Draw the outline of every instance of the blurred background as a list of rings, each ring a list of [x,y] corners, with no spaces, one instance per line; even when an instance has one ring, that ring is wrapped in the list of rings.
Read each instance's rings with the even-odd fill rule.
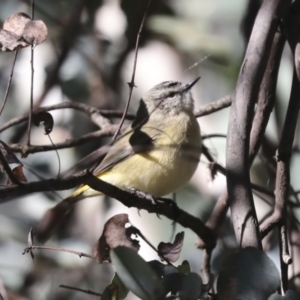
[[[69,101],[88,104],[100,109],[123,110],[129,90],[127,83],[131,80],[136,37],[147,4],[146,0],[40,0],[35,2],[35,18],[45,21],[49,31],[47,40],[35,48],[34,65],[34,96],[35,106],[46,106]],[[201,75],[201,79],[193,89],[196,109],[233,92],[247,42],[260,1],[184,0],[152,0],[140,43],[134,89],[129,112],[135,113],[139,100],[145,92],[156,84],[166,80],[176,80],[187,82]],[[33,194],[1,205],[0,214],[0,278],[11,299],[93,299],[97,297],[59,288],[60,283],[101,293],[110,282],[114,271],[111,265],[100,265],[93,261],[70,254],[50,251],[35,251],[35,261],[22,253],[27,244],[28,231],[37,224],[47,209],[52,207],[71,191]],[[60,229],[47,244],[90,253],[101,234],[105,222],[116,213],[128,213],[131,221],[156,247],[160,241],[170,241],[174,227],[176,232],[184,230],[186,235],[179,263],[188,259],[194,272],[200,272],[202,253],[194,247],[197,240],[196,235],[165,218],[128,208],[116,201],[105,197],[97,197],[80,202]],[[225,177],[219,174],[212,180],[207,167],[207,161],[202,157],[197,171],[189,185],[176,193],[176,199],[179,206],[204,221],[208,218],[215,202],[225,186]],[[0,119],[0,126],[12,119],[28,112],[30,103],[30,48],[19,51],[7,104]],[[51,111],[55,124],[51,137],[54,143],[76,138],[98,129],[84,113],[70,109]],[[292,73],[292,63],[289,49],[285,49],[280,71],[278,86],[278,101],[267,130],[267,137],[273,147],[274,154],[284,120]],[[55,151],[32,154],[25,158],[18,156],[24,165],[26,178],[31,181],[56,177],[59,171],[59,162]],[[66,171],[82,158],[110,140],[102,138],[77,147],[58,150],[62,172]],[[229,109],[198,119],[203,134],[226,134]],[[235,241],[229,219],[222,228],[221,236],[213,258],[213,272],[218,273],[219,264],[223,256],[234,249]],[[0,0],[0,23],[16,12],[24,12],[30,15],[30,1]],[[3,99],[11,68],[14,54],[2,52],[0,56],[0,91]],[[1,140],[8,144],[26,142],[26,133],[24,123],[1,132]],[[252,180],[273,191],[274,181],[258,159],[253,166]],[[211,138],[204,141],[217,162],[225,166],[225,138]],[[41,126],[32,128],[32,145],[50,145],[50,141]],[[300,188],[298,163],[300,154],[296,151],[292,163],[292,183],[295,190]],[[142,242],[140,253],[146,260],[157,259],[156,254]],[[256,198],[259,219],[263,217],[270,208],[263,200]],[[269,239],[268,246],[270,256],[278,263],[278,250],[275,242]],[[2,175],[2,185],[7,179]],[[119,118],[111,121],[118,124]]]

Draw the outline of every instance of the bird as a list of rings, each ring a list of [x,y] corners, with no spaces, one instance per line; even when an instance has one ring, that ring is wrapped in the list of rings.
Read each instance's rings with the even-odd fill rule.
[[[102,161],[93,171],[94,176],[121,189],[128,190],[132,189],[146,193],[158,198],[174,192],[183,186],[189,181],[196,170],[200,159],[202,144],[200,126],[194,114],[194,101],[191,90],[201,77],[199,77],[188,83],[184,83],[177,81],[165,81],[155,86],[146,93],[142,98],[134,120],[113,144]],[[83,199],[103,194],[87,185],[81,185],[69,196],[57,204],[57,208],[66,208]],[[45,232],[45,224],[50,225],[42,219],[38,232]]]

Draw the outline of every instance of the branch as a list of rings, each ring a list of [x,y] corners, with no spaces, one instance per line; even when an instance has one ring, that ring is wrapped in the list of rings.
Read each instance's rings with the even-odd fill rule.
[[[96,108],[89,105],[83,103],[69,102],[65,102],[57,104],[38,108],[34,110],[34,113],[37,114],[41,112],[46,112],[54,110],[62,109],[67,108],[74,109],[85,113],[94,124],[101,128],[103,126],[104,122],[102,119],[103,117],[110,118],[120,118],[123,113],[122,111],[108,110],[100,110]],[[18,117],[12,119],[0,127],[0,133],[13,126],[24,122],[28,120],[28,113]],[[135,116],[134,114],[127,114],[126,117],[129,120],[133,120]],[[106,120],[105,124],[107,124]]]
[[[275,226],[279,223],[280,241],[280,257],[282,277],[281,287],[284,294],[288,287],[288,264],[292,262],[288,252],[286,228],[287,216],[287,204],[290,192],[290,162],[292,151],[298,116],[300,101],[300,78],[299,74],[300,64],[299,57],[297,57],[297,48],[299,48],[299,25],[300,1],[296,1],[292,4],[287,16],[285,29],[287,33],[288,40],[294,55],[295,64],[291,93],[288,108],[280,141],[277,153],[277,168],[276,177],[275,200],[275,207],[271,216],[265,220],[261,226],[261,233],[263,237]]]
[[[23,156],[28,156],[26,155],[39,152],[43,152],[55,150],[68,148],[81,145],[99,138],[100,137],[109,137],[113,135],[117,127],[117,125],[112,125],[108,126],[103,129],[90,133],[87,134],[78,139],[66,140],[65,142],[53,144],[45,145],[27,145],[13,144],[9,145],[10,149],[15,152],[22,153]]]
[[[163,215],[185,227],[190,229],[203,239],[207,245],[215,245],[215,239],[213,234],[210,229],[207,228],[200,219],[189,214],[183,210],[173,205],[170,205],[169,201],[164,202],[159,202],[158,205],[153,205],[153,203],[145,198],[129,193],[101,180],[86,172],[82,172],[81,174],[62,179],[51,179],[40,181],[27,183],[27,182],[22,183],[21,187],[15,185],[13,186],[0,189],[0,203],[3,203],[15,198],[36,192],[71,189],[81,184],[87,184],[93,189],[100,191],[108,196],[116,199],[128,207],[134,207],[138,209],[144,209],[151,213],[155,213],[161,215]]]
[[[270,114],[274,105],[276,97],[276,86],[279,67],[280,59],[283,49],[285,38],[281,32],[277,32],[273,41],[270,55],[267,66],[260,89],[258,100],[257,108],[256,110],[250,137],[250,146],[249,155],[250,165],[251,165],[260,147],[265,130],[268,123]],[[208,221],[205,224],[217,235],[226,217],[227,212],[229,208],[227,188],[222,193],[216,203]],[[204,247],[203,241],[199,240],[197,246],[200,248]],[[220,99],[220,104],[223,102]]]
[[[93,123],[99,127],[103,127],[103,121],[101,118],[105,117],[108,118],[121,118],[123,114],[123,111],[109,110],[101,110],[87,104],[74,102],[64,102],[58,104],[37,108],[34,111],[35,115],[41,112],[46,112],[54,110],[64,109],[67,108],[77,110],[86,114]],[[227,96],[206,105],[200,108],[195,114],[197,118],[213,113],[230,106],[231,104],[231,99],[232,95],[227,95]],[[7,122],[0,127],[0,133],[13,126],[27,121],[29,116],[28,113],[21,116],[12,119]],[[135,117],[135,115],[131,113],[126,113],[126,119],[132,121]]]
[[[18,50],[16,50],[15,53],[11,70],[7,86],[5,93],[5,94],[0,110],[0,116],[1,116],[7,101],[9,92],[10,90],[12,80],[15,66],[16,61],[18,54]]]
[[[205,116],[213,113],[228,107],[231,106],[233,96],[235,95],[231,94],[213,102],[202,107],[197,111],[196,110],[195,115],[197,118],[200,117]]]
[[[297,66],[295,66],[294,71],[291,93],[287,113],[277,154],[276,186],[275,193],[275,206],[272,215],[263,222],[260,227],[261,235],[264,238],[279,222],[283,221],[287,203],[290,192],[290,161],[294,137],[297,123],[300,100],[300,84],[297,73]],[[289,29],[288,38],[292,48],[293,53],[295,54],[296,45],[293,41],[295,40],[295,36],[298,36],[297,30],[298,14],[293,14],[292,10],[296,7],[293,4],[288,17],[289,22],[295,22],[285,29]],[[300,10],[300,5],[298,0],[298,9],[298,13]]]
[[[114,141],[120,132],[121,129],[125,120],[126,115],[128,111],[133,89],[135,86],[135,81],[134,83],[136,70],[138,51],[141,34],[146,20],[146,17],[152,0],[148,0],[148,1],[139,30],[137,36],[136,42],[135,49],[134,63],[133,68],[131,81],[128,83],[129,87],[129,92],[125,107],[124,112],[122,117],[118,128],[115,133],[113,137],[113,141]]]
[[[279,24],[278,19],[284,14],[288,1],[276,0],[265,0],[260,9],[255,22],[248,46],[238,79],[236,93],[231,108],[228,130],[227,151],[226,159],[227,167],[227,184],[232,220],[238,244],[243,248],[249,246],[258,248],[262,248],[258,227],[258,223],[252,195],[249,172],[250,163],[249,156],[249,146],[251,125],[256,101],[269,55],[276,30]]]
[[[275,103],[276,97],[276,91],[279,68],[282,54],[286,39],[282,32],[278,31],[275,35],[272,45],[270,54],[267,65],[260,88],[259,92],[257,105],[250,136],[250,142],[249,159],[251,165],[260,148],[269,119]]]

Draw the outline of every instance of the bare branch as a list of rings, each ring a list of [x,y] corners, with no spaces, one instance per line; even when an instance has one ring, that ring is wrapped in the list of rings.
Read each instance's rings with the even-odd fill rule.
[[[82,289],[75,287],[73,287],[65,285],[59,285],[59,287],[72,290],[81,292],[92,295],[99,296],[100,296],[101,298],[102,294],[98,293],[88,290]]]
[[[2,105],[0,109],[0,116],[1,116],[4,109],[5,105],[7,101],[10,88],[13,76],[15,65],[18,54],[18,50],[16,50],[15,53],[12,66],[8,82],[4,98]]]
[[[67,140],[67,141],[60,143],[45,145],[27,145],[13,144],[9,145],[11,150],[15,152],[23,153],[22,154],[23,156],[27,156],[29,154],[40,152],[53,151],[51,150],[63,149],[81,145],[99,138],[100,137],[108,137],[112,136],[115,131],[117,127],[117,125],[110,125],[112,126],[108,126],[103,129],[90,133],[87,134],[78,139]]]
[[[202,107],[197,111],[196,110],[195,115],[197,118],[200,117],[205,116],[213,113],[228,107],[231,106],[232,100],[232,99],[234,96],[235,95],[231,94],[220,99],[206,105]]]
[[[24,255],[25,254],[31,252],[31,251],[36,249],[45,250],[49,250],[56,251],[65,252],[77,255],[81,258],[81,257],[85,257],[93,259],[95,258],[92,255],[82,252],[77,251],[64,248],[55,247],[49,246],[45,246],[33,245],[31,246],[26,248],[22,254]]]
[[[62,103],[38,108],[34,110],[34,113],[38,114],[38,113],[55,110],[67,108],[74,109],[85,113],[94,124],[101,128],[104,122],[101,118],[103,116],[107,118],[120,118],[124,112],[119,111],[109,110],[100,110],[96,108],[89,105],[83,103],[69,102],[64,102]],[[28,113],[18,117],[12,119],[0,127],[0,133],[13,126],[19,124],[28,120]],[[133,120],[135,116],[134,114],[127,114],[125,119]],[[105,124],[108,122],[106,120]]]
[[[272,215],[263,222],[260,227],[261,236],[264,237],[280,222],[284,220],[285,210],[286,212],[286,206],[290,192],[290,161],[294,137],[297,123],[300,100],[300,84],[297,73],[296,67],[295,66],[294,71],[291,93],[287,113],[277,154],[276,188],[275,191],[275,207]],[[298,3],[298,14],[294,14],[295,5],[292,6],[288,18],[290,22],[294,21],[294,25],[290,24],[286,29],[289,30],[288,38],[292,48],[293,53],[295,53],[296,44],[293,42],[298,35],[297,28],[298,17],[300,9],[299,0]]]
[[[262,248],[258,227],[257,217],[255,211],[249,173],[250,162],[249,157],[249,146],[251,125],[253,116],[255,103],[257,99],[260,85],[261,83],[276,30],[279,24],[279,18],[283,15],[287,7],[289,1],[275,0],[265,0],[262,5],[257,16],[250,39],[243,64],[241,68],[237,84],[236,94],[231,107],[228,131],[227,150],[226,162],[227,164],[227,183],[230,207],[233,224],[238,244],[242,247],[252,246],[258,248]]]
[[[208,246],[215,244],[215,239],[213,233],[204,225],[200,219],[189,214],[183,210],[173,205],[170,205],[170,201],[159,201],[159,205],[154,205],[151,201],[133,194],[129,193],[101,180],[86,172],[81,172],[83,173],[62,179],[51,179],[27,183],[27,182],[22,183],[21,187],[17,186],[13,186],[0,189],[0,203],[3,203],[15,198],[21,196],[36,192],[60,190],[64,190],[73,188],[81,184],[87,184],[93,189],[101,191],[107,196],[115,198],[128,207],[135,207],[138,209],[145,209],[150,213],[154,213],[165,216],[172,220],[176,221],[184,227],[189,228],[205,241]]]
[[[33,97],[34,79],[34,45],[31,45],[31,58],[30,62],[31,66],[31,79],[30,98],[30,106],[28,122],[27,133],[27,140],[26,145],[29,146],[30,146],[31,136],[32,118],[33,112]],[[34,8],[33,1],[32,2],[32,9]],[[33,16],[33,13],[32,14]]]
[[[126,104],[123,115],[120,122],[119,126],[114,135],[112,140],[114,141],[120,132],[121,129],[125,120],[125,117],[128,111],[129,106],[132,94],[133,89],[135,86],[135,81],[134,83],[135,78],[136,68],[138,52],[138,49],[141,35],[145,22],[146,18],[149,8],[151,1],[152,0],[148,0],[148,1],[143,17],[137,36],[135,49],[135,53],[133,69],[131,81],[128,83],[129,87],[129,91],[128,98],[126,102]]]
[[[272,45],[270,54],[267,65],[260,88],[257,105],[250,136],[250,142],[249,159],[251,165],[261,145],[262,141],[272,110],[273,110],[276,98],[276,91],[278,75],[279,68],[280,64],[280,60],[285,42],[285,38],[282,32],[278,31],[275,35]]]

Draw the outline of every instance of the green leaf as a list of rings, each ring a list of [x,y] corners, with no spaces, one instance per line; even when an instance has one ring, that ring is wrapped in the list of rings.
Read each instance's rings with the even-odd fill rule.
[[[200,276],[198,274],[194,273],[190,273],[182,277],[182,279],[180,289],[178,294],[181,300],[197,300],[201,294],[202,288],[202,280]]]
[[[184,275],[178,272],[177,273],[173,273],[165,275],[163,279],[167,292],[171,292],[172,295],[177,295],[180,290],[181,284],[183,280]]]
[[[118,291],[116,286],[112,284],[111,284],[107,286],[103,292],[101,298],[101,300],[116,300],[123,299],[118,297]]]
[[[102,293],[101,300],[120,300],[125,299],[129,291],[125,286],[116,273],[111,284],[105,288],[104,292]]]
[[[110,257],[118,275],[126,287],[130,290],[136,295],[140,298],[144,300],[156,300],[163,299],[166,293],[162,281],[150,266],[133,250],[129,248],[125,247],[118,247],[110,251]]]
[[[228,260],[224,263],[218,279],[217,286],[218,295],[220,300],[234,299],[253,300],[266,300],[270,295],[276,291],[280,284],[280,280],[279,273],[275,265],[264,252],[254,248],[248,247],[235,254],[230,256]]]
[[[185,274],[187,274],[191,272],[189,262],[186,260],[184,260],[181,265],[180,265],[176,268],[178,269],[180,273]]]

